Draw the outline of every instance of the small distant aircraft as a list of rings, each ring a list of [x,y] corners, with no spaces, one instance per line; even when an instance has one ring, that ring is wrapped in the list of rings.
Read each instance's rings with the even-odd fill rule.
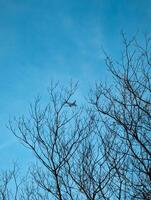
[[[66,100],[65,99],[65,103],[70,107],[72,107],[77,106],[76,101],[76,100],[72,102],[70,102]]]

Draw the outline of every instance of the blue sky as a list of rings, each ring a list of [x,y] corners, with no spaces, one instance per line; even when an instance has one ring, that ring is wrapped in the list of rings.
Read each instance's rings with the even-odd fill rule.
[[[70,0],[0,0],[0,90],[1,91],[0,106],[0,169],[11,165],[12,160],[17,160],[21,163],[25,163],[29,162],[31,158],[31,154],[19,144],[6,127],[9,117],[20,114],[25,113],[29,104],[37,94],[45,94],[51,79],[55,80],[59,80],[66,84],[70,79],[79,80],[82,93],[96,80],[104,80],[104,76],[107,81],[110,81],[107,72],[101,47],[114,56],[119,56],[121,48],[121,38],[120,33],[123,29],[130,37],[138,31],[141,33],[146,32],[150,32],[151,12],[151,0]]]

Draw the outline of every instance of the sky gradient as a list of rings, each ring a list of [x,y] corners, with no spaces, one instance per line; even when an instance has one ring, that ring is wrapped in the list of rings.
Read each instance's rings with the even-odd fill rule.
[[[95,81],[105,79],[110,82],[104,62],[104,56],[102,51],[102,47],[112,55],[118,57],[122,46],[120,33],[122,29],[128,36],[132,36],[137,32],[143,33],[151,31],[151,0],[144,0],[78,0],[0,0],[0,89],[1,93],[0,104],[0,169],[5,168],[10,166],[12,161],[16,160],[20,163],[27,163],[32,159],[30,153],[23,147],[19,144],[6,127],[9,117],[25,113],[29,105],[37,94],[45,95],[48,86],[51,80],[59,80],[64,83],[68,83],[69,79],[78,80],[82,92],[86,91],[91,84]]]

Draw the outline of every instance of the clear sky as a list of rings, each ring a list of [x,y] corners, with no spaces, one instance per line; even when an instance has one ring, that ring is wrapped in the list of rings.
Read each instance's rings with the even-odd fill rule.
[[[0,168],[9,167],[12,160],[17,160],[21,163],[27,163],[32,157],[23,146],[19,145],[6,127],[9,118],[19,114],[23,114],[28,108],[29,104],[37,94],[45,94],[51,79],[67,82],[71,79],[78,80],[83,91],[96,80],[103,80],[104,77],[108,78],[104,61],[104,57],[101,49],[102,45],[106,51],[117,56],[121,48],[121,38],[120,33],[123,29],[130,37],[138,31],[141,33],[151,31],[151,0],[0,0]]]

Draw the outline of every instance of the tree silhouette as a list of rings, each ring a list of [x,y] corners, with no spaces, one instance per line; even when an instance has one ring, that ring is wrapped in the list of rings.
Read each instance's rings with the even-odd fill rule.
[[[77,84],[70,83],[68,88],[60,86],[60,84],[51,84],[48,92],[49,96],[48,104],[43,105],[38,97],[35,101],[34,104],[30,106],[29,117],[21,117],[10,122],[9,126],[13,134],[28,148],[32,151],[37,158],[37,163],[30,170],[30,177],[25,180],[21,186],[16,185],[18,195],[15,200],[20,199],[38,200],[43,199],[74,200],[115,200],[123,200],[136,199],[147,200],[151,199],[151,41],[149,37],[145,35],[145,40],[141,46],[135,37],[128,41],[123,33],[123,44],[124,46],[121,59],[117,62],[107,55],[105,60],[108,68],[112,76],[111,85],[102,83],[97,83],[95,88],[90,91],[88,101],[83,105],[76,101],[76,96]],[[6,190],[10,194],[7,188],[7,183],[12,176],[5,174],[3,179],[1,179],[0,195],[3,196]],[[8,194],[3,199],[9,200]]]
[[[106,132],[106,137],[102,137],[102,132],[100,136],[106,152],[106,157],[110,166],[113,166],[114,170],[112,172],[116,174],[113,180],[114,184],[113,188],[115,193],[119,193],[118,199],[151,199],[151,173],[150,175],[151,164],[151,92],[151,41],[149,37],[145,35],[145,41],[143,46],[139,44],[135,37],[134,39],[128,41],[123,33],[123,38],[124,50],[122,54],[121,62],[116,62],[112,59],[106,56],[106,63],[111,73],[114,80],[113,85],[109,87],[102,84],[98,84],[95,91],[91,101],[102,120],[103,125]]]

